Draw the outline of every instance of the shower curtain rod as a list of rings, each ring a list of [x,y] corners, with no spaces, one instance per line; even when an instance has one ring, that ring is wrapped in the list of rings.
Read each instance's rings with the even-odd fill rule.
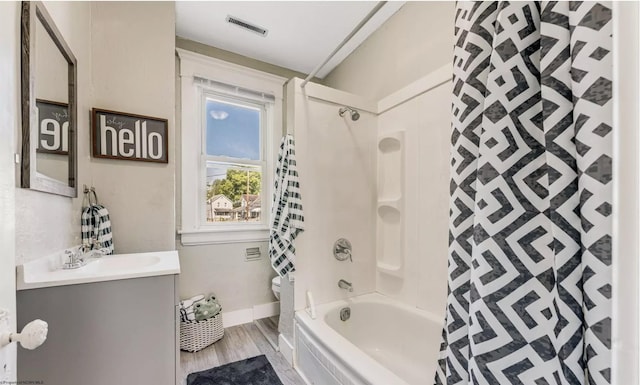
[[[369,21],[388,1],[380,1],[351,32],[334,50],[329,56],[308,75],[304,80],[301,85],[303,89],[307,83],[328,63],[347,42]]]

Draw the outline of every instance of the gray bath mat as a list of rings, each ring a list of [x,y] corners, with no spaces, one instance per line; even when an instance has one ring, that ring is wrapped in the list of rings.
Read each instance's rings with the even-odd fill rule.
[[[187,385],[283,385],[279,379],[270,363],[264,355],[254,357],[231,363],[203,371],[189,374],[187,378]]]

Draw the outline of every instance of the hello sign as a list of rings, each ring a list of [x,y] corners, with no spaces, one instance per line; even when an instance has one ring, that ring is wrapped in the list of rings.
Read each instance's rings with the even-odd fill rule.
[[[167,120],[144,116],[98,109],[93,108],[92,113],[92,148],[94,157],[103,158],[168,163],[168,143]]]
[[[36,151],[42,153],[48,153],[66,155],[68,154],[69,136],[69,117],[67,104],[37,99],[36,102],[38,129],[38,137]]]

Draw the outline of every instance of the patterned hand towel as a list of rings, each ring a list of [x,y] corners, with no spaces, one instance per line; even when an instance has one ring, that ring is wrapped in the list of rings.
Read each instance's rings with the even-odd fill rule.
[[[84,208],[81,217],[81,221],[82,245],[89,245],[93,249],[107,249],[109,254],[113,254],[114,248],[112,237],[110,220],[108,210],[103,206],[99,204],[95,204]]]
[[[290,135],[286,135],[281,142],[275,179],[275,184],[271,216],[272,224],[270,231],[269,252],[272,267],[280,276],[284,276],[290,271],[295,271],[295,252],[294,241],[298,234],[304,231],[304,220],[302,202],[295,156],[295,147],[294,138]]]

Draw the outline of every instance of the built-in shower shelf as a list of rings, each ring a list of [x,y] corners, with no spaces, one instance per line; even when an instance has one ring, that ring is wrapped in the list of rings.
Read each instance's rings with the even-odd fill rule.
[[[392,208],[399,211],[402,204],[402,199],[400,198],[393,198],[391,199],[379,199],[378,202],[378,208],[387,207]]]
[[[378,191],[377,214],[377,246],[377,271],[398,277],[403,277],[404,253],[404,169],[405,165],[404,134],[403,130],[380,135],[378,139]]]
[[[378,262],[377,265],[377,270],[380,272],[390,275],[402,278],[404,275],[402,269],[402,265],[396,265],[385,263]]]

